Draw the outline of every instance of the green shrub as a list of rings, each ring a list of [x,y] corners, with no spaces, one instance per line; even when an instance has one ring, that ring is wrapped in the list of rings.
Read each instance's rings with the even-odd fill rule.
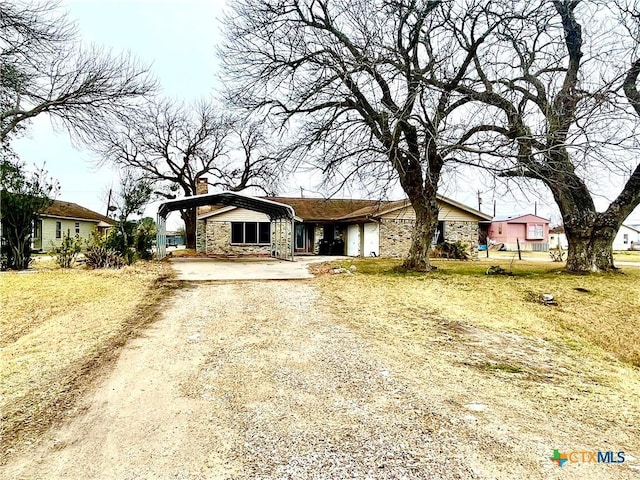
[[[54,246],[52,250],[55,261],[62,268],[71,268],[74,264],[77,257],[81,250],[82,242],[78,234],[76,234],[73,238],[68,231],[66,234],[63,234],[60,246]]]

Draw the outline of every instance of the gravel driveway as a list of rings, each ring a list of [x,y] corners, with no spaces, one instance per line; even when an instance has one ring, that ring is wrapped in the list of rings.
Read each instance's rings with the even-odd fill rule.
[[[323,479],[346,478],[395,479],[444,478],[526,478],[526,467],[515,462],[506,476],[504,467],[482,452],[482,439],[469,434],[475,416],[437,399],[424,385],[412,383],[410,364],[402,371],[398,363],[384,358],[374,347],[335,320],[319,303],[313,282],[263,282],[191,284],[175,293],[163,316],[123,350],[115,366],[106,373],[93,393],[85,397],[71,417],[0,469],[1,478],[40,479]],[[561,478],[561,472],[549,462],[549,477]]]

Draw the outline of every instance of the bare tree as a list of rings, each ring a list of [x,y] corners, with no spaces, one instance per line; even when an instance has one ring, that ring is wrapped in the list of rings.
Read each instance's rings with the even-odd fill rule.
[[[456,146],[458,157],[470,163],[477,163],[477,155],[481,155],[480,165],[502,176],[531,179],[542,183],[551,191],[561,213],[569,245],[567,269],[574,272],[604,271],[613,269],[612,242],[623,221],[640,202],[640,164],[637,160],[637,124],[621,91],[623,86],[627,97],[639,114],[637,83],[640,64],[636,54],[629,58],[638,42],[621,31],[605,2],[558,1],[512,2],[511,9],[528,9],[528,13],[513,11],[510,20],[501,23],[492,42],[474,54],[474,69],[455,90],[480,105],[470,109],[470,115],[482,120],[463,137],[463,145]],[[622,190],[605,211],[598,213],[594,199],[598,187],[616,177],[622,178]],[[463,46],[474,39],[463,36],[456,36]],[[487,10],[487,16],[497,15]]]
[[[49,114],[72,133],[85,138],[108,123],[107,118],[135,105],[141,96],[149,95],[155,90],[155,84],[147,70],[128,55],[114,56],[98,48],[82,49],[78,43],[75,27],[58,8],[58,2],[0,1],[0,141],[4,141],[30,119],[42,114]]]
[[[269,194],[273,193],[277,185],[277,173],[265,151],[265,140],[261,125],[220,114],[211,102],[200,102],[193,105],[185,105],[166,100],[150,104],[134,116],[121,116],[118,122],[101,132],[92,147],[100,156],[103,162],[109,162],[119,167],[132,168],[143,173],[146,179],[155,182],[158,189],[155,193],[164,198],[174,198],[179,190],[185,196],[197,195],[198,190],[198,179],[205,177],[214,188],[238,191],[248,188],[258,188]],[[195,248],[196,209],[181,210],[181,216],[185,223],[187,248]],[[237,158],[233,155],[237,151],[243,152]]]
[[[443,167],[471,122],[459,113],[469,100],[456,92],[475,58],[475,52],[490,36],[502,18],[495,17],[496,25],[485,21],[482,1],[450,2],[411,0],[275,0],[270,2],[244,0],[233,3],[234,12],[226,18],[227,38],[222,53],[229,80],[235,85],[229,97],[248,109],[267,111],[290,134],[291,142],[281,156],[290,163],[309,162],[322,168],[326,176],[342,176],[342,182],[356,181],[386,183],[397,180],[412,203],[416,216],[412,242],[403,267],[420,270],[430,270],[428,254],[438,219],[436,196]],[[452,22],[472,26],[475,37],[464,49],[454,40],[450,27]]]

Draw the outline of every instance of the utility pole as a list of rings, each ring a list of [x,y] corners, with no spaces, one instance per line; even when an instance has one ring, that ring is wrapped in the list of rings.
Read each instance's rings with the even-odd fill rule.
[[[301,186],[300,185],[301,198],[304,198],[304,188]]]
[[[478,206],[478,211],[481,211],[481,208],[482,200],[480,196],[481,193],[479,189],[477,192]]]
[[[110,204],[112,193],[112,189],[110,188],[108,196],[107,209],[106,214],[107,218],[109,216],[110,208],[111,205]]]
[[[496,215],[496,200],[494,200],[493,205],[493,216],[495,219]]]
[[[537,202],[538,201],[534,202],[534,215],[538,216],[537,215]]]

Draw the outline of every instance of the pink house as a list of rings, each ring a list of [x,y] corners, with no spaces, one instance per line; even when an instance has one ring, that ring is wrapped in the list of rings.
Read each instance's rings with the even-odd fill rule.
[[[548,251],[549,247],[549,220],[532,214],[507,217],[495,217],[492,221],[489,227],[488,236],[491,244],[503,244],[506,250],[516,250],[518,242],[521,250],[534,251]]]

